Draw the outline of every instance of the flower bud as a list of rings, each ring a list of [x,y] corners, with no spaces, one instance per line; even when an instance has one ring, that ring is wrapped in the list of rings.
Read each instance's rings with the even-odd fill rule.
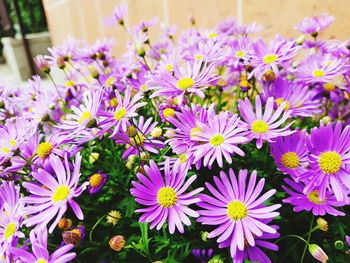
[[[58,228],[64,230],[68,230],[72,225],[72,221],[71,219],[63,218],[58,222]]]
[[[114,250],[115,251],[119,251],[123,248],[125,247],[125,238],[123,236],[119,235],[112,237],[109,241],[110,248]]]
[[[341,250],[344,248],[344,244],[343,241],[339,240],[338,240],[336,241],[335,241],[334,245],[337,250]]]
[[[92,152],[89,156],[89,163],[92,164],[98,160],[99,158],[99,153],[95,152]]]
[[[331,122],[332,122],[332,118],[330,116],[326,116],[322,118],[321,121],[324,125],[326,125]]]
[[[144,48],[142,47],[137,50],[138,56],[143,57],[144,57],[146,53]]]
[[[328,222],[322,218],[320,218],[322,217],[318,218],[316,222],[317,222],[317,225],[321,231],[327,232],[328,230]]]
[[[71,244],[75,246],[79,245],[82,239],[83,235],[83,234],[79,228],[76,228],[70,231],[65,231],[62,233],[62,237],[65,244]]]
[[[88,66],[88,67],[90,74],[94,79],[98,79],[99,77],[99,73],[97,69],[93,66],[91,65]]]
[[[207,236],[209,235],[209,232],[206,231],[202,231],[201,234],[201,239],[205,242],[209,241],[207,240]]]
[[[126,132],[128,136],[128,137],[132,138],[136,136],[137,135],[137,131],[136,127],[131,125],[132,126],[130,126],[127,128],[127,132]]]
[[[296,44],[301,45],[304,43],[306,37],[304,36],[306,35],[300,35],[296,40]]]
[[[115,210],[111,210],[106,217],[108,223],[113,224],[111,225],[115,226],[121,218],[122,217],[120,212]]]
[[[37,55],[34,59],[34,61],[37,67],[42,71],[47,74],[51,73],[50,72],[50,66],[46,58],[44,57],[46,56],[41,55]]]
[[[271,70],[269,70],[265,72],[264,76],[265,80],[269,82],[273,82],[276,78],[276,77],[275,73]]]
[[[65,68],[65,61],[64,57],[60,56],[58,57],[57,57],[56,61],[58,68],[63,69]]]
[[[317,260],[323,263],[326,263],[328,260],[329,259],[325,252],[323,251],[321,247],[320,247],[316,244],[310,244],[308,248],[311,255]]]
[[[157,138],[161,136],[162,134],[162,129],[158,127],[156,127],[151,131],[151,135],[153,138]]]

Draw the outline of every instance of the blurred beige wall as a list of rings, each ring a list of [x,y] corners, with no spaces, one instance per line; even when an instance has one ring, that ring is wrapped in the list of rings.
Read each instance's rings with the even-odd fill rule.
[[[198,28],[212,28],[219,22],[228,17],[236,17],[240,22],[247,23],[255,21],[263,25],[265,29],[260,35],[270,40],[276,33],[291,37],[296,37],[300,34],[292,28],[305,17],[326,12],[331,15],[335,16],[336,20],[323,36],[344,40],[350,37],[350,21],[349,16],[350,0],[43,0],[53,45],[61,43],[69,36],[86,40],[91,44],[98,38],[115,38],[117,43],[115,53],[120,53],[125,50],[126,35],[119,26],[111,27],[104,26],[104,17],[111,15],[116,4],[127,3],[129,10],[127,19],[129,25],[134,25],[140,21],[158,16],[161,22],[172,24],[176,24],[178,29],[184,29],[190,27],[189,15],[192,15],[195,19]],[[158,26],[152,32],[153,36],[157,35]]]

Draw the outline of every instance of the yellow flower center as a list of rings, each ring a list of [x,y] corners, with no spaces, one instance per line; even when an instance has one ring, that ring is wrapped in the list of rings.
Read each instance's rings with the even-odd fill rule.
[[[115,120],[119,120],[123,118],[126,114],[126,109],[123,107],[121,108],[114,113],[114,116]]]
[[[192,139],[198,135],[198,132],[203,132],[203,131],[200,127],[196,126],[197,127],[192,128],[190,132],[190,135],[191,139]]]
[[[40,259],[35,262],[36,263],[47,263],[49,262],[44,259]]]
[[[313,74],[314,77],[319,78],[324,76],[325,74],[325,72],[324,71],[320,69],[315,69],[317,70],[314,70],[312,74]]]
[[[12,147],[15,147],[16,143],[17,142],[13,139],[11,139],[10,142],[9,142]]]
[[[6,154],[10,152],[9,148],[5,147],[2,147],[1,149],[5,154],[6,152]]]
[[[117,98],[111,98],[109,102],[110,106],[113,107],[117,107],[118,106],[118,102]]]
[[[341,156],[336,152],[334,151],[326,151],[328,152],[323,152],[320,156],[319,161],[318,159],[319,166],[322,171],[327,174],[336,174],[340,169],[342,162]]]
[[[243,58],[245,56],[246,52],[244,51],[240,51],[236,52],[235,56],[238,58]]]
[[[176,203],[177,199],[177,195],[174,189],[170,187],[163,187],[159,189],[157,195],[158,204],[166,208],[173,206]]]
[[[173,70],[173,65],[171,64],[167,64],[165,67],[166,70],[170,72],[171,71]]]
[[[256,120],[252,123],[251,128],[254,133],[264,133],[268,131],[269,129],[269,127],[267,123],[263,120]]]
[[[15,222],[12,222],[8,224],[5,229],[4,234],[4,238],[7,239],[11,237],[15,232],[16,228],[16,226]]]
[[[212,136],[210,140],[210,142],[213,146],[217,146],[221,145],[224,141],[224,137],[220,134],[215,134],[217,135]]]
[[[75,82],[73,80],[69,80],[67,81],[66,82],[66,87],[69,87],[67,88],[75,86]]]
[[[42,142],[44,143],[40,143],[37,148],[37,153],[41,159],[45,159],[51,152],[53,148],[53,145],[49,142]]]
[[[235,201],[231,201],[228,205],[227,210],[227,214],[233,221],[237,221],[242,219],[246,217],[248,215],[248,211],[246,205],[240,201],[236,200]]]
[[[90,186],[94,188],[97,187],[98,187],[102,184],[103,180],[103,176],[101,174],[97,173],[95,174],[94,174],[90,177],[89,182]]]
[[[188,77],[184,77],[182,78],[177,81],[177,85],[179,89],[183,90],[187,90],[187,89],[192,87],[194,84],[194,80],[192,78]]]
[[[325,83],[324,86],[323,85],[325,91],[330,92],[335,90],[336,86],[332,83]]]
[[[170,108],[167,108],[163,110],[163,114],[165,118],[172,117],[176,116],[175,115],[175,113],[174,109]]]
[[[70,192],[68,186],[64,185],[62,185],[57,187],[53,195],[52,194],[52,199],[55,203],[56,202],[62,201],[66,199]]]
[[[133,145],[139,145],[143,144],[145,139],[144,137],[141,133],[137,133],[135,137],[131,138],[130,139],[130,140]]]
[[[322,200],[319,199],[319,191],[317,190],[313,190],[315,191],[310,192],[307,197],[308,197],[309,201],[316,204],[322,204],[326,203],[326,199]]]
[[[289,101],[285,100],[282,98],[278,98],[275,100],[277,105],[279,106],[284,102],[286,102],[284,109],[286,112],[290,107],[290,105]]]
[[[183,154],[178,155],[178,157],[180,161],[181,164],[185,163],[187,160],[187,158],[186,153],[181,153]]]
[[[143,91],[145,91],[149,88],[148,87],[146,84],[142,84],[144,85],[141,85],[140,89]]]
[[[212,32],[214,33],[210,33],[208,36],[208,40],[209,39],[213,38],[217,36],[217,33],[216,32]]]
[[[276,61],[278,57],[276,54],[270,54],[266,55],[263,59],[263,62],[266,64],[270,64]]]
[[[196,55],[195,58],[196,60],[200,60],[203,59],[203,55]]]
[[[106,80],[105,84],[106,86],[111,87],[112,87],[116,80],[114,77],[110,77]]]
[[[295,152],[285,152],[281,157],[281,161],[284,167],[291,169],[293,169],[297,168],[300,162],[299,158]]]
[[[83,122],[85,120],[89,120],[91,117],[91,113],[86,111],[82,113],[82,115],[78,121],[79,124]]]

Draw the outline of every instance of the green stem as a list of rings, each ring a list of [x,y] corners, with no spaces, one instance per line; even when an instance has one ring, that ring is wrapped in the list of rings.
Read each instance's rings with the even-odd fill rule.
[[[105,217],[107,215],[103,215],[94,225],[91,229],[89,235],[89,240],[92,241],[92,235],[94,230]]]
[[[309,244],[308,241],[307,241],[303,238],[297,235],[291,234],[289,235],[287,235],[282,237],[275,241],[275,243],[277,243],[281,241],[286,238],[291,237],[297,238],[302,241],[307,245]]]
[[[63,103],[65,104],[65,101],[60,93],[56,84],[50,73],[46,74],[50,77],[49,78],[52,82],[53,83],[58,94]]]
[[[303,262],[308,246],[310,241],[311,235],[313,229],[314,215],[312,215],[311,221],[308,233],[307,242],[307,243],[304,248],[303,253],[301,258],[300,263],[304,263]]]

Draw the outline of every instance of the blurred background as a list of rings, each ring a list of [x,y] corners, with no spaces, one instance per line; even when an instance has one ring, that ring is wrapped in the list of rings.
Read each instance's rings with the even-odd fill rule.
[[[245,24],[253,22],[263,25],[264,29],[259,35],[268,40],[279,34],[289,37],[297,37],[301,34],[292,28],[305,17],[327,13],[335,17],[335,21],[321,37],[347,40],[350,35],[350,21],[349,16],[350,0],[220,0],[0,0],[0,33],[1,37],[0,74],[13,81],[27,80],[35,70],[32,57],[38,54],[46,54],[49,46],[60,44],[69,36],[79,39],[83,39],[91,43],[100,38],[113,38],[117,41],[114,51],[117,56],[125,50],[126,36],[124,31],[118,26],[110,27],[105,25],[105,17],[112,15],[114,6],[126,3],[129,10],[126,24],[130,26],[136,24],[142,20],[149,20],[155,17],[159,18],[159,25],[153,28],[150,35],[155,38],[160,31],[160,24],[177,26],[177,32],[192,26],[190,18],[194,19],[196,28],[201,29],[214,29],[217,24],[227,18],[235,17],[240,24]]]

